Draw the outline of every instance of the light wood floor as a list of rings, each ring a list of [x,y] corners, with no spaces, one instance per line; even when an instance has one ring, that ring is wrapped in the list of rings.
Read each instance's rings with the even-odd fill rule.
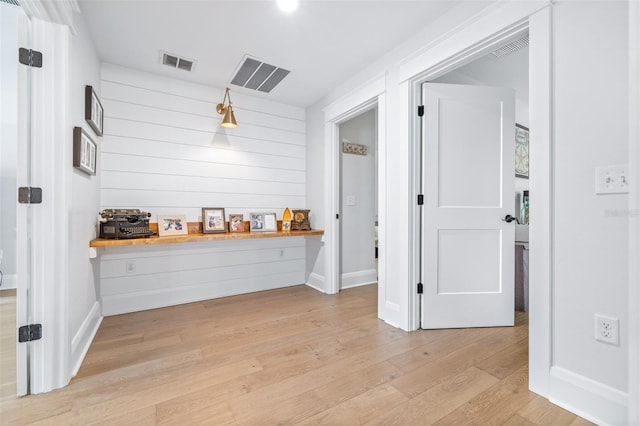
[[[247,424],[251,425],[300,424],[353,425],[359,424],[440,425],[480,424],[537,425],[580,425],[589,423],[527,391],[527,317],[518,312],[516,327],[425,331],[407,333],[389,326],[376,318],[376,286],[368,286],[346,290],[335,296],[324,295],[304,286],[289,288],[105,318],[81,370],[68,387],[46,394],[2,399],[1,423],[10,425],[39,424],[61,425],[76,424],[134,425],[175,424]]]
[[[10,397],[16,394],[16,289],[10,290],[1,290],[0,293],[0,400],[6,397]]]

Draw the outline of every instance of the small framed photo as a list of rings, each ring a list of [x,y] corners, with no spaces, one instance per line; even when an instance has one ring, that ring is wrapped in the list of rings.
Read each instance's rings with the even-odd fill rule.
[[[100,101],[92,86],[87,85],[85,88],[85,119],[93,129],[98,137],[103,135],[103,125],[104,111]]]
[[[229,231],[233,233],[236,232],[245,232],[244,221],[244,215],[242,214],[229,214]]]
[[[275,213],[250,213],[250,232],[273,232],[277,231],[277,222]]]
[[[73,132],[73,166],[78,169],[90,175],[96,175],[97,155],[97,145],[81,127],[74,127]]]
[[[159,236],[188,235],[188,226],[185,215],[158,215],[158,230]]]
[[[202,211],[203,229],[203,233],[226,233],[226,225],[224,208],[203,208]]]

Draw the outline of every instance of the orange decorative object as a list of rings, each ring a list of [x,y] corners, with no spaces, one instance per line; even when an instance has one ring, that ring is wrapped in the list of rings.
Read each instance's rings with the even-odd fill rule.
[[[283,215],[282,222],[282,231],[285,232],[289,232],[291,229],[291,212],[289,208],[285,208]]]

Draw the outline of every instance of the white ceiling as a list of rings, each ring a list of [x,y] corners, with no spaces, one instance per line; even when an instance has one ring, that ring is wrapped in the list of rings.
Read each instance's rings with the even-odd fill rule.
[[[178,0],[162,1],[140,0],[79,0],[80,7],[99,56],[102,61],[220,88],[226,87],[245,54],[293,71],[269,94],[231,86],[233,92],[242,92],[297,106],[306,107],[318,101],[332,89],[367,65],[386,53],[460,3],[460,0],[300,0],[300,9],[290,14],[279,11],[274,0],[202,0],[198,1]],[[161,65],[159,59],[161,50],[195,60],[196,64],[192,73]]]

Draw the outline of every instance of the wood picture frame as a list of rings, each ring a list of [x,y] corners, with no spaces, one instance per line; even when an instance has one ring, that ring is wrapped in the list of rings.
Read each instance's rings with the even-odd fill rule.
[[[250,232],[277,232],[277,224],[276,213],[250,213]]]
[[[85,131],[80,127],[74,127],[73,132],[73,166],[83,172],[89,175],[96,175],[97,165],[97,145]]]
[[[226,233],[226,228],[225,213],[224,208],[202,208],[202,225],[203,233]]]
[[[522,125],[516,123],[515,146],[515,173],[516,177],[528,179],[529,177],[529,129]]]
[[[157,219],[158,223],[158,232],[159,236],[163,236],[188,235],[188,225],[185,215],[158,215]]]
[[[229,232],[234,233],[240,233],[245,232],[244,215],[242,214],[229,214]]]
[[[95,132],[97,136],[103,136],[103,127],[104,111],[100,101],[92,86],[88,85],[85,88],[85,118],[86,120]]]

